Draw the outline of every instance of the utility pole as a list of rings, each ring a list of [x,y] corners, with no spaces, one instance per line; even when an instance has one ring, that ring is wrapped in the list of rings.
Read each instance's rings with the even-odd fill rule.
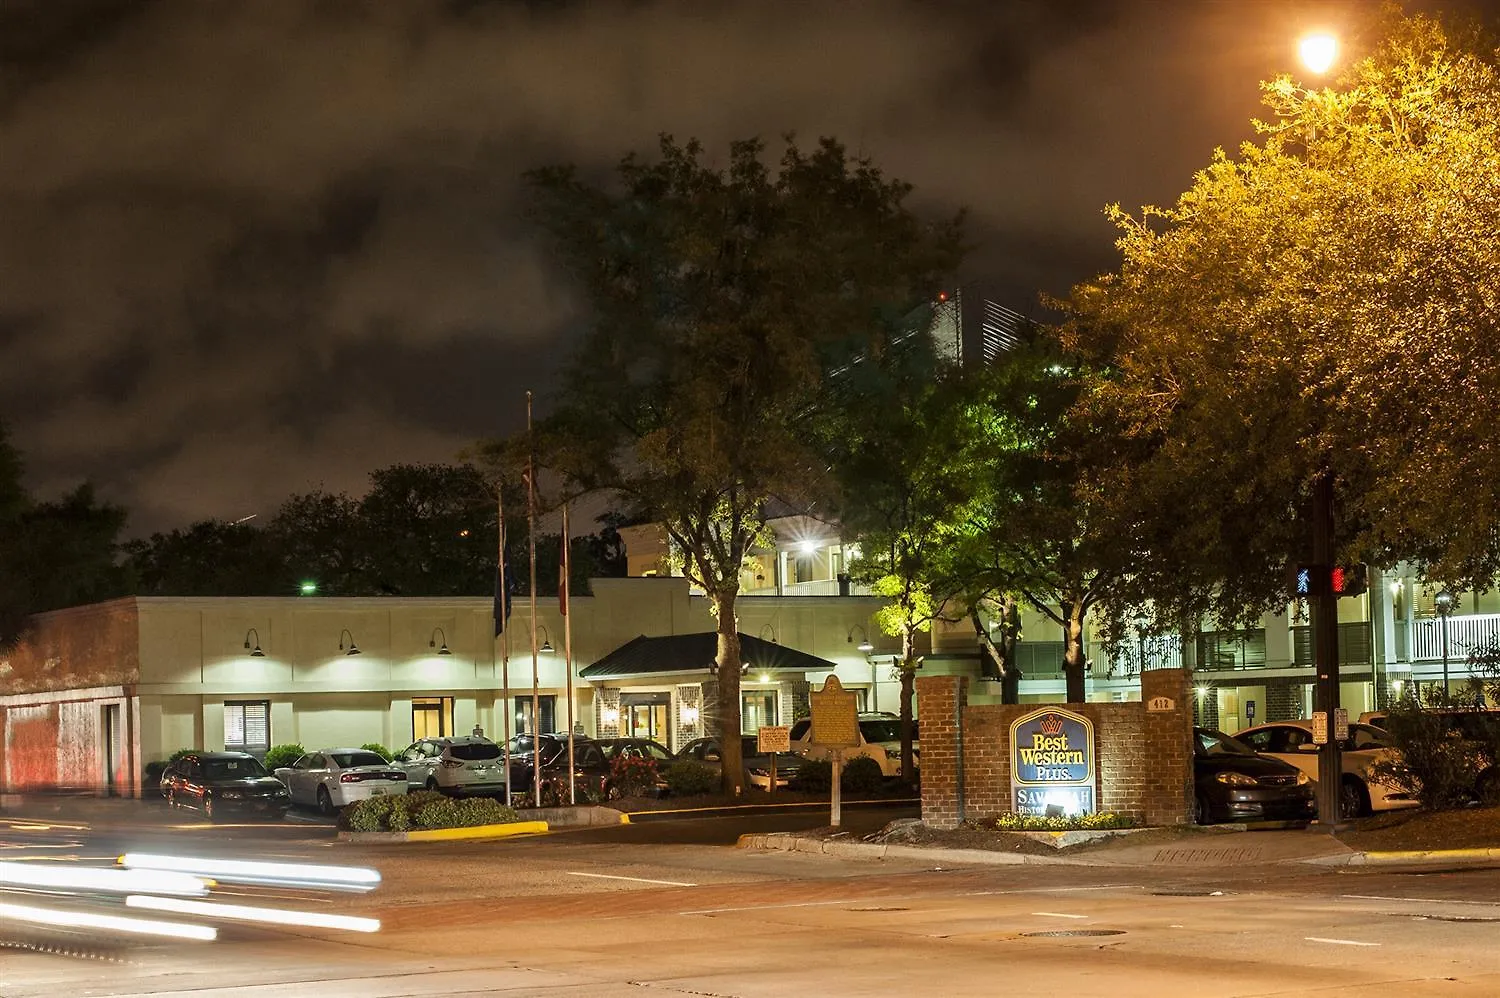
[[[1315,709],[1325,714],[1327,741],[1318,749],[1318,821],[1324,828],[1333,829],[1340,821],[1341,755],[1333,721],[1340,706],[1340,677],[1338,643],[1338,596],[1334,590],[1332,575],[1334,554],[1333,475],[1325,467],[1314,483],[1312,521],[1312,549],[1314,568],[1311,574],[1309,595],[1317,677]]]

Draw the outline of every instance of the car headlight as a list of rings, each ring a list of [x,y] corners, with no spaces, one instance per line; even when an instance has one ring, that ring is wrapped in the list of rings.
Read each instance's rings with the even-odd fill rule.
[[[224,799],[233,799],[235,800],[243,798],[243,793],[236,791],[223,791],[218,795]]]
[[[1297,774],[1297,785],[1305,785],[1312,782],[1306,773],[1299,770]]]
[[[1221,772],[1216,775],[1216,779],[1220,782],[1232,786],[1256,786],[1258,782],[1256,778],[1237,772]]]

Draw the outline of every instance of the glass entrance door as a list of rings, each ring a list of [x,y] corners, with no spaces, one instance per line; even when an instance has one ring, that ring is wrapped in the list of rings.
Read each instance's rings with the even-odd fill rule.
[[[667,704],[641,704],[630,706],[627,718],[627,736],[652,739],[665,744],[667,728]]]

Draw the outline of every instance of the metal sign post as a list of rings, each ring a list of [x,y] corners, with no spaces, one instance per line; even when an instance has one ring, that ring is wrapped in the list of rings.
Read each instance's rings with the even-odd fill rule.
[[[829,675],[822,690],[810,692],[811,724],[811,741],[813,745],[831,750],[831,824],[838,828],[841,823],[841,779],[843,749],[857,748],[860,744],[855,693],[843,690],[837,676]]]

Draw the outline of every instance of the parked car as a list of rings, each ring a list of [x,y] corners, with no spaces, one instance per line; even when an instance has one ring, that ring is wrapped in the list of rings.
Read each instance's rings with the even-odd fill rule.
[[[901,737],[899,716],[888,712],[868,712],[859,714],[857,720],[860,733],[860,744],[858,748],[844,750],[843,756],[845,763],[858,756],[867,756],[879,763],[883,775],[888,778],[901,777]],[[793,753],[811,759],[831,759],[832,751],[811,745],[811,718],[804,718],[794,724],[790,732]],[[913,767],[920,771],[920,749],[917,722],[913,720]]]
[[[1396,754],[1385,731],[1367,724],[1356,723],[1349,726],[1349,737],[1340,745],[1342,774],[1340,790],[1340,817],[1350,819],[1381,811],[1418,806],[1415,798],[1374,778],[1370,769],[1378,762]],[[1316,784],[1319,766],[1318,746],[1313,741],[1313,724],[1306,720],[1291,720],[1264,724],[1238,732],[1234,737],[1247,744],[1257,752],[1295,766]]]
[[[742,736],[741,745],[745,784],[769,791],[771,785],[770,767],[771,761],[770,756],[759,752],[757,736]],[[684,746],[678,753],[677,759],[699,762],[716,770],[721,770],[722,755],[717,738],[699,738]],[[777,754],[776,785],[778,789],[787,787],[796,775],[800,761],[796,754]]]
[[[672,752],[655,740],[639,738],[607,738],[594,740],[606,758],[612,762],[616,756],[637,757],[646,758],[655,762],[659,768],[664,768],[678,758]]]
[[[538,755],[540,760],[541,794],[543,803],[564,804],[568,802],[568,740],[566,734],[544,734],[534,736],[529,734],[513,736],[509,744],[512,795],[524,797],[533,793]],[[581,803],[593,798],[609,799],[619,795],[611,782],[610,764],[598,743],[589,737],[575,735],[573,779],[577,788],[576,799]]]
[[[456,796],[483,796],[503,794],[505,782],[501,746],[480,735],[420,739],[397,756],[395,767],[405,772],[408,787],[437,791]]]
[[[1203,728],[1194,728],[1194,762],[1197,824],[1254,819],[1302,820],[1313,817],[1316,809],[1313,783],[1293,765],[1257,753],[1247,745],[1221,732]]]
[[[370,797],[404,794],[408,791],[407,773],[374,752],[350,748],[330,748],[301,756],[289,767],[278,768],[274,774],[287,788],[292,804],[315,805],[325,815],[332,815],[337,809]]]
[[[230,812],[280,818],[291,802],[284,785],[267,771],[258,759],[245,752],[221,752],[197,752],[186,754],[164,772],[163,781],[166,785],[166,798],[169,805],[197,809],[209,820]]]

